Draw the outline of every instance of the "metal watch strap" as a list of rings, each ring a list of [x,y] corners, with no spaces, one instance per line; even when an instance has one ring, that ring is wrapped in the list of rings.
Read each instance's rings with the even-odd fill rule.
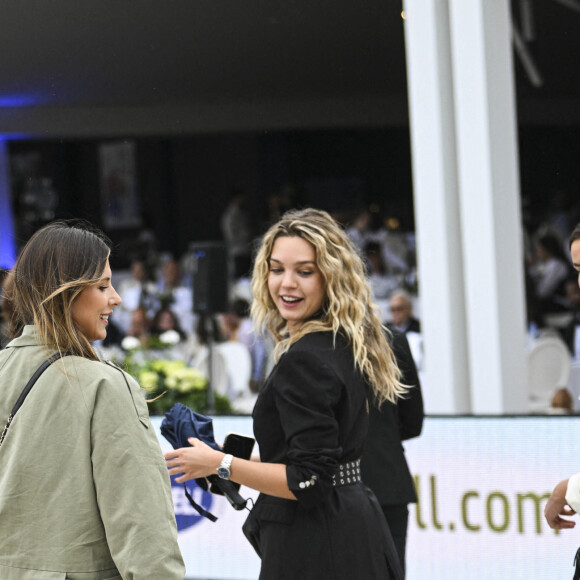
[[[227,476],[229,477],[224,477],[219,473],[223,470],[227,470],[228,474],[231,474],[231,465],[234,457],[230,454],[226,454],[223,458],[217,471],[218,471],[218,475],[224,479],[229,479],[230,475]]]

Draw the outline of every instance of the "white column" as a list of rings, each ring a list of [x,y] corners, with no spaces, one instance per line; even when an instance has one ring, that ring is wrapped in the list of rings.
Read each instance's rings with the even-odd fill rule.
[[[468,358],[463,281],[462,244],[457,173],[448,7],[447,0],[405,0],[405,36],[407,63],[417,249],[422,327],[424,343],[424,392],[426,413],[462,413],[470,411]]]
[[[525,375],[525,312],[523,270],[523,247],[519,189],[512,53],[510,38],[510,0],[449,0],[456,128],[466,305],[467,309],[469,363],[472,413],[526,412]]]
[[[0,139],[0,268],[10,268],[14,265],[16,258],[16,253],[13,218],[12,203],[9,154],[7,142]]]

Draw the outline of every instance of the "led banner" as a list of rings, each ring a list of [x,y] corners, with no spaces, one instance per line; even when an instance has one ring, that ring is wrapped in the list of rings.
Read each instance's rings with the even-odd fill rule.
[[[548,495],[557,482],[580,470],[580,421],[577,417],[430,417],[425,420],[423,435],[405,443],[408,460],[418,488],[419,504],[410,506],[407,560],[407,580],[464,580],[469,579],[554,580],[573,576],[572,562],[580,541],[580,528],[557,533],[548,527],[543,517],[543,508]],[[190,486],[195,500],[219,518],[215,524],[200,516],[192,509],[184,495],[182,485],[174,484],[173,493],[179,530],[179,542],[187,567],[187,577],[214,580],[256,580],[259,574],[259,560],[240,530],[248,511],[236,512],[224,498],[205,493],[192,482]],[[228,432],[252,435],[251,417],[219,417],[214,419],[215,440],[220,443]],[[153,421],[164,450],[172,448],[159,433],[160,418],[154,416]],[[241,493],[245,498],[255,498],[257,494],[242,486]]]
[[[408,580],[433,579],[553,580],[571,578],[573,574],[572,562],[580,541],[580,528],[557,533],[549,528],[543,516],[545,501],[557,482],[580,470],[580,423],[577,417],[558,417],[427,418],[422,436],[405,443],[407,458],[417,485],[419,502],[410,508],[407,562]]]

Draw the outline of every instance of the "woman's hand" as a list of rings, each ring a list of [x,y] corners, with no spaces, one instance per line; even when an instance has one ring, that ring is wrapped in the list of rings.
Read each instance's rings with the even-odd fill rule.
[[[561,516],[571,516],[577,513],[567,505],[565,496],[567,490],[568,480],[563,480],[555,487],[544,509],[544,515],[549,526],[554,529],[567,529],[575,527],[576,522],[560,517]]]
[[[215,450],[196,438],[188,438],[191,447],[185,447],[166,452],[164,456],[166,460],[170,475],[182,474],[174,480],[180,484],[191,479],[195,479],[215,474],[225,454],[223,452]]]

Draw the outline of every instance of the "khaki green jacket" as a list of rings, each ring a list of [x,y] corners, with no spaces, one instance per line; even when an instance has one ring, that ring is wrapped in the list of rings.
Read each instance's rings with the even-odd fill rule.
[[[112,365],[78,357],[68,356],[54,362],[37,381],[15,418],[0,449],[0,580],[97,580],[114,579],[135,580],[183,580],[185,572],[177,541],[177,532],[168,473],[155,432],[151,425],[143,392],[132,378]],[[0,432],[13,406],[28,380],[50,353],[37,344],[34,325],[28,327],[0,353]]]

